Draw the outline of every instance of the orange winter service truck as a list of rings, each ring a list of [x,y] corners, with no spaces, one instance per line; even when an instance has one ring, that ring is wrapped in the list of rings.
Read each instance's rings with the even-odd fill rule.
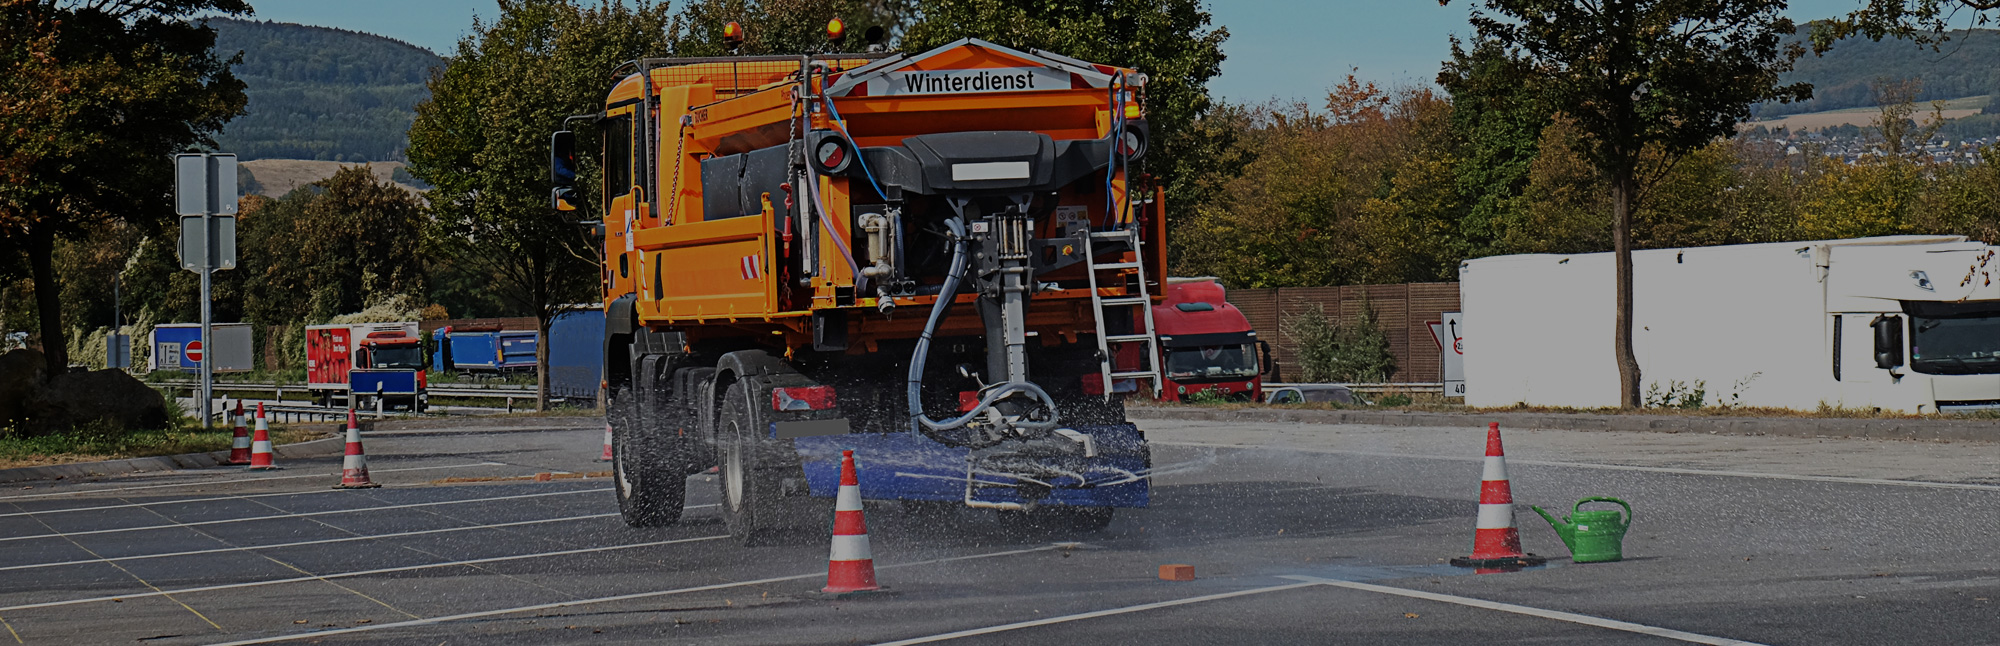
[[[618,498],[626,522],[641,526],[673,523],[682,513],[686,476],[716,466],[729,533],[747,544],[788,532],[826,528],[843,448],[855,451],[863,498],[947,503],[994,510],[1010,521],[1091,531],[1105,526],[1116,508],[1147,505],[1150,456],[1143,434],[1124,418],[1123,394],[1160,388],[1151,310],[1164,271],[1163,202],[1142,167],[1149,143],[1143,73],[968,38],[925,53],[634,60],[618,67],[601,112],[573,117],[551,138],[556,209],[581,209],[603,223],[605,354]],[[604,181],[592,206],[581,208],[573,127],[595,127]],[[1139,346],[1146,363],[1116,368],[1107,359],[1122,346]]]

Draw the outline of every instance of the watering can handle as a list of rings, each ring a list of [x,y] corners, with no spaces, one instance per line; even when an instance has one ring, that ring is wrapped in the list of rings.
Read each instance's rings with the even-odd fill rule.
[[[1629,524],[1632,519],[1632,510],[1629,504],[1622,500],[1616,498],[1604,496],[1593,496],[1584,498],[1578,501],[1573,507],[1572,514],[1580,510],[1582,505],[1591,502],[1608,502],[1617,504],[1624,508],[1625,512],[1625,522]]]

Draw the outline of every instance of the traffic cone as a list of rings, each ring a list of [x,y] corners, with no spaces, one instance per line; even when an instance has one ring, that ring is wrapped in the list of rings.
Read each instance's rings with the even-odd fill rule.
[[[610,462],[614,460],[613,451],[613,447],[612,428],[608,421],[605,426],[602,455],[598,462]]]
[[[842,594],[878,591],[882,589],[877,583],[863,514],[852,450],[844,450],[842,459],[840,485],[836,499],[827,585],[821,591],[828,594]]]
[[[269,433],[263,404],[259,403],[256,421],[250,449],[250,470],[269,470],[277,468],[273,462],[272,444],[269,437]]]
[[[342,480],[335,488],[344,489],[375,488],[381,486],[371,482],[366,464],[366,458],[363,448],[355,410],[349,409],[349,425],[347,430]]]
[[[233,465],[247,465],[251,463],[251,439],[248,431],[245,426],[246,418],[243,408],[243,403],[240,398],[237,403],[234,425],[234,434],[230,456],[224,464]]]
[[[1481,568],[1511,568],[1540,565],[1546,562],[1545,558],[1523,552],[1514,519],[1511,489],[1506,471],[1504,454],[1498,422],[1490,423],[1481,489],[1479,513],[1472,555],[1450,559],[1453,566]]]

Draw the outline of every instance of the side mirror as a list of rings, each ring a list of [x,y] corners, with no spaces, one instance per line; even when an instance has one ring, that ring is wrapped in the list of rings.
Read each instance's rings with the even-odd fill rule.
[[[578,167],[575,151],[575,132],[563,129],[552,134],[550,142],[550,160],[551,182],[554,186],[550,200],[551,209],[565,215],[570,215],[577,210],[577,205],[580,201],[574,189]]]
[[[1272,360],[1271,355],[1271,350],[1268,341],[1258,340],[1258,345],[1261,356],[1261,369],[1259,374],[1266,375],[1274,373],[1276,368],[1275,364]]]
[[[551,135],[550,154],[551,183],[558,187],[571,187],[575,184],[578,166],[575,151],[575,132],[567,130],[560,130]]]
[[[1902,317],[1885,315],[1876,318],[1871,324],[1874,334],[1874,355],[1877,368],[1890,369],[1902,366],[1904,362],[1903,327]]]

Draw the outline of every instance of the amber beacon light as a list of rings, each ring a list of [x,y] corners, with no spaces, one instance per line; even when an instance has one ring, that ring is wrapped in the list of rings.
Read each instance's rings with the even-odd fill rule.
[[[836,45],[843,43],[846,36],[844,20],[834,16],[828,23],[826,27],[826,34],[829,41]]]
[[[743,29],[739,23],[733,21],[726,23],[723,27],[722,39],[729,48],[733,50],[740,47],[744,40]]]

